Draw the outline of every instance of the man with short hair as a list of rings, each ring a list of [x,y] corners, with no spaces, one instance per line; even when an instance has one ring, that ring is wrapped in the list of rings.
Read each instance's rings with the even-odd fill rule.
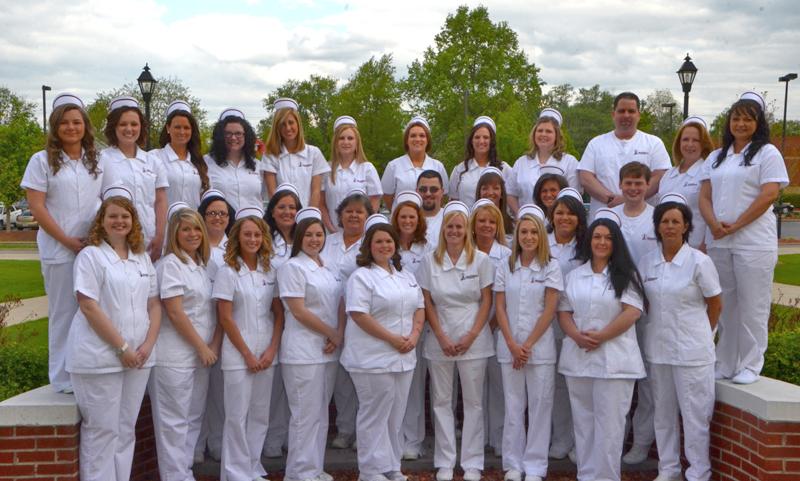
[[[442,176],[436,170],[426,170],[421,173],[417,180],[417,191],[422,198],[422,209],[425,216],[427,227],[426,237],[429,245],[435,248],[438,244],[440,230],[443,217],[442,204],[444,193]]]

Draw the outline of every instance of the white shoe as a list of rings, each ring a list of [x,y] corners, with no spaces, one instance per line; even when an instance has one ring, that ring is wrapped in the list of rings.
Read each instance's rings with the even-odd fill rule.
[[[683,478],[681,474],[661,474],[661,473],[652,481],[683,481]]]
[[[402,454],[402,460],[416,460],[420,458],[422,454],[416,451],[407,451]]]
[[[437,470],[436,477],[436,481],[452,481],[453,477],[453,469],[447,468],[441,468]]]
[[[526,475],[525,480],[526,481],[543,481],[543,478],[535,475]]]
[[[466,481],[480,481],[482,478],[482,474],[480,470],[476,469],[466,469],[464,473],[463,480]]]
[[[333,481],[334,478],[329,473],[322,471],[317,477],[317,481]]]
[[[351,447],[354,443],[354,436],[345,434],[338,434],[331,443],[331,448],[338,449],[345,449]]]
[[[389,471],[391,472],[384,473],[384,476],[391,481],[408,481],[408,477],[403,474],[402,472],[398,471]]]
[[[748,369],[745,369],[739,373],[732,378],[732,382],[736,384],[746,385],[751,384],[759,380],[759,375]]]
[[[567,455],[569,459],[572,463],[577,465],[577,456],[575,448],[573,447],[568,453],[568,455]]]
[[[518,471],[513,469],[507,470],[504,476],[504,481],[520,481],[522,480],[522,476],[521,472]]]
[[[622,457],[622,461],[627,464],[638,464],[644,462],[648,458],[649,454],[649,446],[645,446],[634,444],[630,450]]]

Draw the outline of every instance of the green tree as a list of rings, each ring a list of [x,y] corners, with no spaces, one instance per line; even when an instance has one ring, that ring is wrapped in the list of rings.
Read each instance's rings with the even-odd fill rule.
[[[589,88],[579,88],[574,102],[567,108],[561,110],[564,121],[564,129],[572,142],[572,148],[567,150],[579,159],[589,141],[597,135],[613,130],[614,126],[611,117],[614,96],[609,92],[601,89],[599,85],[595,85]]]
[[[575,93],[575,88],[570,84],[562,84],[553,87],[548,93],[543,96],[542,103],[542,107],[549,107],[554,108],[560,111],[567,109],[573,100]]]
[[[661,138],[665,145],[671,145],[674,137],[679,127],[682,120],[680,105],[668,89],[659,89],[650,94],[643,100],[642,111],[642,117],[648,116],[652,121],[652,130],[649,132]],[[663,106],[668,104],[673,104],[672,109]],[[646,130],[643,126],[640,130]]]

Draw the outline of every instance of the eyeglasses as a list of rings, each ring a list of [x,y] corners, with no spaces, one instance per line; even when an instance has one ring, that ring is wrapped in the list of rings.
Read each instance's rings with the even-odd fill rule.
[[[245,134],[243,133],[245,132],[224,132],[224,136],[226,139],[231,138],[243,138]]]
[[[440,191],[440,187],[432,186],[431,187],[425,186],[418,186],[417,189],[419,193],[424,194],[428,193],[429,191],[431,194],[435,194]]]
[[[229,213],[224,211],[207,211],[205,216],[212,217],[221,218],[225,218],[229,217]]]

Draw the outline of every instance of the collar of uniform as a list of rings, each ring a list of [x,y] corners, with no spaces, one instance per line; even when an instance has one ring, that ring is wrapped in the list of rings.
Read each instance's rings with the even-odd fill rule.
[[[108,242],[104,240],[99,246],[101,251],[106,256],[108,260],[111,264],[115,264],[123,261],[116,252],[113,248]],[[136,256],[130,249],[130,247],[128,247],[128,261],[139,262]]]
[[[443,271],[449,271],[455,269],[462,271],[466,270],[467,266],[467,262],[466,253],[463,249],[462,251],[456,263],[457,264],[453,264],[449,255],[445,250],[443,257],[442,268]]]
[[[572,247],[576,245],[576,239],[573,235],[573,237],[570,241],[565,244],[559,244],[556,239],[555,234],[554,232],[551,232],[547,234],[548,236],[548,240],[550,247],[557,246],[562,246]]]
[[[691,247],[685,241],[672,260],[671,263],[677,266],[682,266],[684,262],[690,254]],[[663,255],[663,249],[659,249],[658,263],[662,264],[667,262]]]
[[[341,164],[337,165],[337,172],[340,171],[349,171],[353,173],[355,173],[355,172],[358,162],[354,159],[350,164],[349,166],[345,168]]]
[[[591,263],[591,259],[577,268],[576,269],[581,276],[588,277],[595,275],[595,273],[592,268]],[[600,274],[604,276],[608,276],[608,266],[606,265],[603,270]]]
[[[409,250],[410,251],[416,254],[420,255],[424,254],[427,246],[427,243],[418,242],[416,243],[412,243]]]
[[[494,240],[489,252],[488,255],[490,258],[499,260],[504,258],[505,248],[496,240]]]
[[[189,268],[190,271],[195,272],[200,269],[200,265],[197,264],[194,259],[184,252],[183,254],[187,260],[188,261],[184,264]]]
[[[85,151],[83,147],[81,147],[81,153],[79,159],[72,159],[62,150],[60,153],[60,157],[62,161],[66,163],[67,162],[75,160],[76,161],[81,161],[85,156]]]
[[[542,270],[542,268],[537,260],[535,259],[531,262],[529,266],[522,265],[520,256],[518,256],[515,263],[515,269],[529,269],[533,271],[538,272]]]
[[[391,272],[387,272],[386,270],[379,266],[373,263],[370,267],[371,270],[377,273],[377,276],[382,280],[388,278],[393,275],[397,273],[397,271],[390,261],[389,265]]]
[[[317,271],[321,266],[304,252],[301,250],[296,257],[299,262],[303,263],[306,268],[312,272]]]
[[[412,170],[416,169],[411,160],[409,155],[407,153],[403,158],[406,170]],[[426,154],[422,164],[422,169],[427,170],[425,165],[429,163],[429,161],[430,157]]]
[[[734,151],[734,145],[732,144],[728,149],[726,156],[740,155],[744,155],[744,154],[749,148],[752,142],[748,142],[741,150],[737,155]]]
[[[308,154],[308,149],[309,148],[305,147],[301,150],[297,152],[292,153],[288,152],[288,151],[283,144],[281,144],[281,148],[280,155],[282,157],[289,155],[294,155],[305,158]]]
[[[350,251],[352,249],[359,249],[363,240],[363,236],[358,240],[349,246],[349,247],[345,245],[343,234],[344,236],[344,232],[340,230],[327,238],[326,243],[329,242],[331,243],[331,247],[338,247],[340,251],[345,253]]]
[[[701,171],[703,165],[704,159],[699,159],[683,174],[681,174],[679,170],[679,166],[676,166],[665,173],[665,178],[675,178],[680,175],[686,175],[693,178],[697,176]]]
[[[240,268],[238,272],[239,278],[247,275],[251,272],[241,257],[236,257],[240,265]],[[264,272],[263,267],[259,259],[256,265],[256,272]]]
[[[277,233],[272,239],[274,248],[275,247],[281,247],[286,245],[285,241],[280,233]]]
[[[167,143],[163,149],[166,152],[168,160],[172,162],[181,160],[177,154],[172,147],[170,143]],[[189,158],[190,154],[187,152],[187,160],[189,160]]]
[[[143,163],[147,163],[147,152],[142,149],[136,145],[136,152],[133,158]],[[116,154],[121,158],[125,159],[129,158],[117,147],[111,147]]]
[[[641,131],[637,129],[634,134],[634,135],[627,139],[623,139],[619,138],[613,130],[609,132],[610,135],[612,139],[621,144],[625,144],[631,142],[635,139],[640,136]]]

